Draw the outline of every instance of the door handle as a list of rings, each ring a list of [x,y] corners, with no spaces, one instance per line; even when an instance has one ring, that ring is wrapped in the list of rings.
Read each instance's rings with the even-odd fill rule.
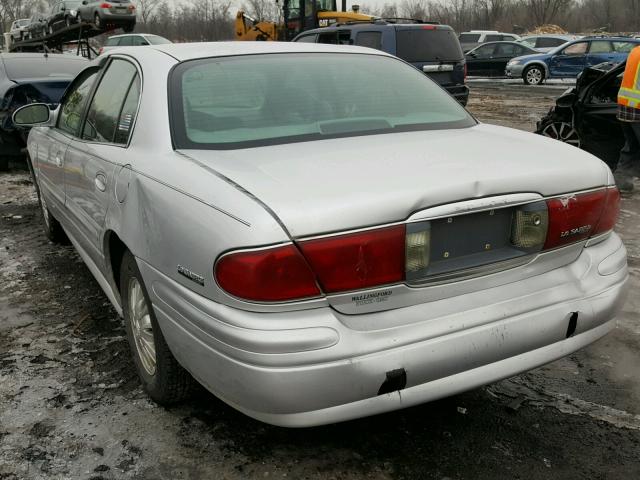
[[[94,181],[96,188],[100,191],[104,192],[106,189],[106,177],[102,174],[97,174]]]

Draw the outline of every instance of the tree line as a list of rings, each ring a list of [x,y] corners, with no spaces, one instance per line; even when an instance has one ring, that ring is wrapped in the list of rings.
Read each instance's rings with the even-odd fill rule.
[[[458,32],[473,29],[488,29],[506,31],[525,32],[546,24],[556,24],[570,32],[582,33],[595,32],[640,32],[640,0],[401,0],[376,6],[364,0],[360,4],[362,12],[382,17],[398,17],[437,21],[451,26]],[[232,39],[236,4],[229,0],[183,0],[176,4],[167,0],[133,0],[137,7],[138,21],[137,31],[159,34],[174,41],[211,41]],[[19,18],[27,18],[39,11],[48,11],[55,0],[0,0],[0,24],[6,32],[12,21]],[[273,19],[277,17],[282,3],[276,4],[275,0],[245,0],[243,8],[251,16],[258,19]]]

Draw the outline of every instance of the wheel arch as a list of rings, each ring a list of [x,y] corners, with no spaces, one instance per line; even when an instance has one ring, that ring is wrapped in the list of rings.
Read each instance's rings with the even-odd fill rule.
[[[545,79],[549,78],[549,71],[548,66],[545,62],[538,60],[534,60],[524,65],[522,72],[523,77],[524,76],[524,72],[529,68],[533,66],[538,66],[542,67],[543,70],[545,75]]]

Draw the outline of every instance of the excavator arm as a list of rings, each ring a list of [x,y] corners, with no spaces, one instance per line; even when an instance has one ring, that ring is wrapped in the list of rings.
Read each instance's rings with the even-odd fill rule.
[[[259,21],[249,16],[243,11],[238,11],[235,20],[235,36],[236,40],[251,41],[274,41],[279,39],[279,33],[282,27],[273,22]]]

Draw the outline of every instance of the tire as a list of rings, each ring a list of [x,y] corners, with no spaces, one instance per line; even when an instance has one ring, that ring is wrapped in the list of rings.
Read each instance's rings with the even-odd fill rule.
[[[181,402],[190,396],[193,390],[194,381],[190,374],[180,366],[170,351],[157,322],[143,279],[134,257],[130,252],[126,251],[123,257],[120,273],[120,287],[125,325],[128,340],[136,369],[144,390],[158,404],[167,406]]]
[[[574,146],[580,148],[582,142],[579,133],[570,122],[559,120],[546,120],[540,127],[539,134]]]
[[[101,30],[103,26],[98,13],[95,13],[94,16],[94,24],[97,29]]]
[[[74,23],[68,15],[66,16],[65,17],[65,25],[67,28],[71,26]]]
[[[45,235],[52,243],[68,245],[70,242],[61,225],[48,209],[46,202],[41,194],[35,175],[31,160],[28,156],[26,160],[34,187],[35,188],[42,217],[42,224]]]
[[[8,171],[9,169],[9,159],[6,157],[0,157],[0,171]]]
[[[540,85],[544,82],[545,76],[545,72],[542,66],[538,65],[533,65],[526,68],[523,73],[523,80],[526,85],[535,86]]]
[[[123,31],[126,33],[130,33],[134,31],[135,27],[135,23],[130,23],[132,24],[127,24],[123,26]]]

